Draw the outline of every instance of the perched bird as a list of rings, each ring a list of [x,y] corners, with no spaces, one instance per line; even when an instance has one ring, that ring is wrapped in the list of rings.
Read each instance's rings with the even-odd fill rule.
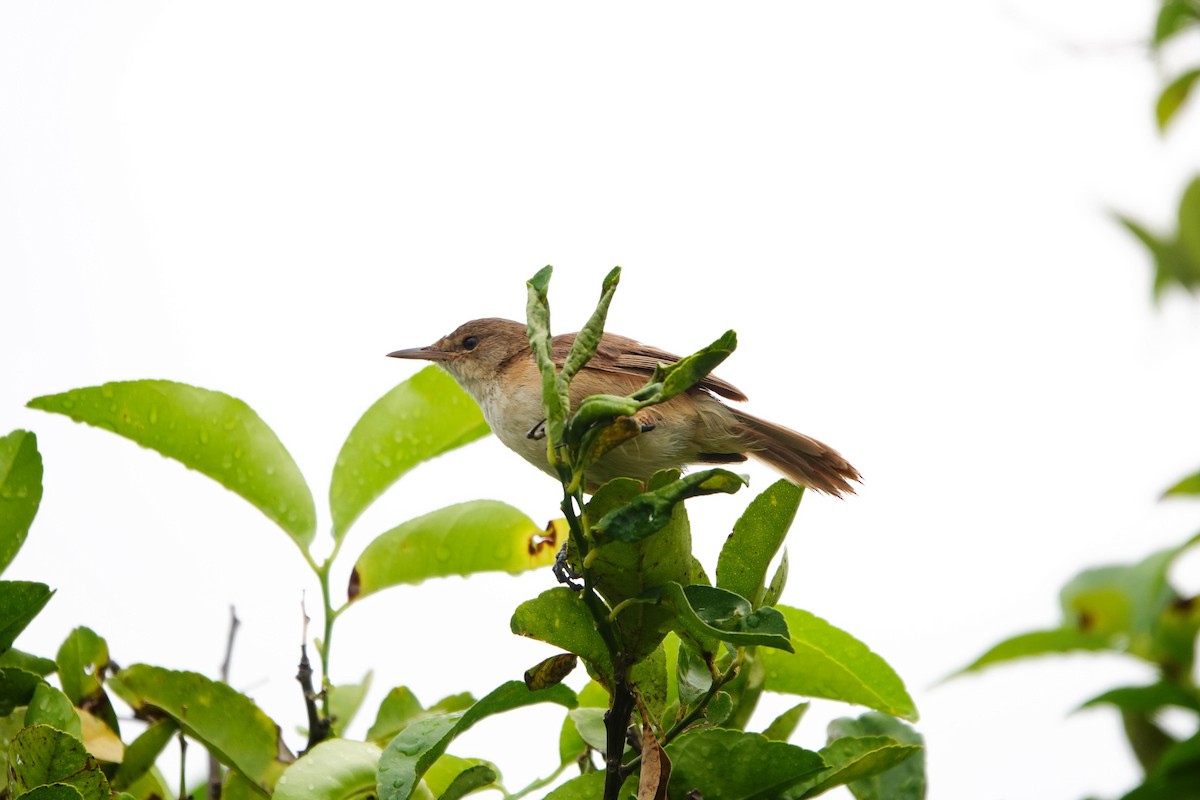
[[[619,475],[645,481],[658,470],[694,464],[725,464],[742,462],[751,455],[780,471],[792,482],[836,496],[855,491],[849,482],[861,480],[859,473],[839,453],[817,440],[725,405],[717,396],[741,402],[747,398],[732,385],[710,374],[695,388],[666,402],[640,410],[636,417],[645,432],[607,452],[588,472],[589,491]],[[443,368],[476,400],[495,435],[508,447],[542,470],[554,475],[547,459],[545,442],[538,436],[544,418],[541,377],[523,324],[497,317],[469,321],[429,346],[394,351],[391,357],[432,361]],[[605,333],[594,357],[574,377],[570,385],[572,409],[586,396],[597,394],[629,395],[644,385],[658,363],[671,364],[680,357],[615,334]],[[553,338],[553,357],[560,367],[577,334],[563,334]]]

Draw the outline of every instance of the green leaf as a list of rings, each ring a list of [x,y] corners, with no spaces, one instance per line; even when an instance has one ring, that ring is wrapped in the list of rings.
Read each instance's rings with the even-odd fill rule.
[[[1109,637],[1111,649],[1129,653],[1157,664],[1178,666],[1189,670],[1194,654],[1195,621],[1191,621],[1192,630],[1186,631],[1189,619],[1175,619],[1180,596],[1168,583],[1167,572],[1180,553],[1200,541],[1199,535],[1179,546],[1159,551],[1132,565],[1116,565],[1085,570],[1063,587],[1060,596],[1065,626]]]
[[[87,753],[80,741],[69,734],[45,725],[34,725],[19,731],[9,747],[9,790],[15,797],[40,786],[64,783],[73,786],[85,800],[109,800],[110,792],[108,783],[95,759]]]
[[[570,708],[576,704],[575,693],[561,684],[536,692],[530,692],[521,681],[512,681],[502,685],[465,711],[417,720],[399,733],[385,748],[379,764],[377,789],[379,800],[406,800],[412,796],[421,778],[438,757],[442,755],[451,741],[485,717],[539,702],[553,702]]]
[[[1193,0],[1163,0],[1157,17],[1152,44],[1157,49],[1168,39],[1200,22],[1200,4]]]
[[[565,388],[573,377],[594,355],[601,340],[608,310],[619,283],[621,267],[614,267],[603,281],[600,299],[592,315],[577,335],[566,357],[558,379],[559,383]]]
[[[1163,496],[1165,497],[1174,496],[1181,496],[1200,495],[1200,471],[1199,471],[1181,480],[1166,491]]]
[[[793,706],[775,718],[763,732],[764,737],[776,741],[787,741],[795,731],[810,706],[810,702],[802,702]]]
[[[560,763],[565,764],[575,763],[585,753],[588,746],[577,727],[573,716],[582,709],[599,710],[601,718],[609,703],[610,696],[607,690],[596,681],[591,679],[577,695],[578,707],[569,711],[565,717],[563,725],[560,731],[559,747]],[[602,747],[604,739],[600,739]]]
[[[17,636],[33,620],[46,604],[54,593],[49,587],[41,583],[21,581],[0,581],[0,652],[8,650]]]
[[[665,527],[671,520],[674,507],[687,498],[716,493],[734,493],[747,483],[744,478],[724,469],[716,468],[687,475],[655,490],[643,493],[634,498],[626,505],[609,512],[594,525],[594,532],[614,541],[633,542],[641,540]]]
[[[808,612],[786,606],[778,606],[787,623],[794,653],[771,649],[760,651],[766,671],[766,687],[768,691],[837,700],[861,705],[908,719],[916,720],[917,711],[900,678],[885,661],[857,639]]]
[[[13,713],[14,709],[29,704],[37,687],[43,683],[41,676],[16,668],[0,668],[0,717],[6,717]]]
[[[226,394],[165,380],[141,380],[109,383],[36,398],[28,402],[28,407],[65,415],[77,421],[104,428],[173,459],[209,477],[244,498],[281,527],[305,551],[315,535],[316,519],[314,499],[294,460],[272,430],[245,402]]]
[[[589,554],[591,575],[597,591],[611,607],[642,596],[646,591],[669,582],[690,583],[694,571],[690,527],[685,504],[677,504],[668,523],[653,535],[636,542],[608,541],[598,545]],[[624,606],[616,618],[616,628],[624,649],[634,664],[655,651],[675,619],[673,611],[657,604],[639,602]],[[594,494],[586,508],[590,518],[597,519],[626,504],[642,492],[643,485],[634,479],[620,478],[607,483]],[[675,470],[666,470],[653,475],[648,488],[653,491],[674,481],[680,474]]]
[[[544,798],[544,800],[596,800],[602,796],[605,784],[605,774],[602,770],[576,777],[558,787]]]
[[[269,790],[283,770],[280,754],[286,752],[277,725],[248,698],[228,686],[196,673],[176,671],[140,664],[123,669],[107,681],[109,688],[136,710],[149,707],[158,709],[170,716],[188,735],[202,744],[222,763],[238,770],[264,790]]]
[[[1200,712],[1200,697],[1177,683],[1168,681],[1160,681],[1147,686],[1121,687],[1104,692],[1083,703],[1079,709],[1094,707],[1100,705],[1112,705],[1122,710],[1150,714],[1164,707],[1173,706]]]
[[[773,800],[787,790],[824,769],[826,765],[819,754],[786,743],[771,741],[760,734],[720,729],[707,729],[683,734],[665,748],[673,765],[672,782],[672,797],[683,797],[687,791],[696,790],[705,798],[720,798],[724,800]]]
[[[257,785],[235,770],[227,772],[225,782],[222,788],[221,800],[259,800],[262,796],[262,791]],[[159,800],[155,797],[148,800]]]
[[[415,718],[423,712],[422,706],[410,689],[404,686],[393,688],[384,699],[380,706],[375,720],[367,734],[367,739],[372,741],[389,740],[397,734],[407,722]]]
[[[341,539],[361,513],[391,485],[416,465],[487,435],[490,431],[477,405],[445,371],[435,366],[429,366],[394,388],[374,403],[355,424],[337,456],[330,487],[330,504],[335,539]]]
[[[83,742],[83,737],[80,719],[70,699],[61,691],[45,683],[39,683],[35,688],[29,703],[25,721],[26,726],[43,724],[69,734]]]
[[[798,800],[817,796],[835,787],[863,781],[893,768],[910,758],[921,753],[923,748],[919,745],[902,743],[886,736],[848,736],[834,740],[818,752],[829,766],[814,778],[787,793],[786,800]],[[882,798],[892,795],[877,795]]]
[[[1160,132],[1163,132],[1186,101],[1195,83],[1200,77],[1200,69],[1193,69],[1183,73],[1165,87],[1160,94],[1156,106],[1156,119]]]
[[[60,647],[56,656],[59,677],[64,692],[75,705],[82,705],[86,699],[100,690],[100,672],[109,664],[109,653],[106,641],[89,628],[79,626],[71,632]]]
[[[555,446],[563,442],[566,419],[570,406],[565,384],[558,380],[558,369],[553,359],[552,338],[550,328],[550,312],[547,294],[552,267],[548,265],[536,273],[527,283],[527,330],[530,343],[541,376],[543,407],[546,417],[547,445],[547,458],[550,463],[556,463],[554,458]]]
[[[714,587],[695,585],[683,587],[673,582],[652,591],[651,596],[657,596],[659,602],[674,612],[678,622],[677,632],[686,632],[710,653],[716,652],[715,641],[727,642],[735,647],[752,646],[763,646],[791,651],[793,645],[789,637],[788,624],[783,614],[774,608],[766,607],[754,610],[748,600],[728,591]]]
[[[662,396],[655,402],[665,402],[688,391],[700,383],[736,349],[737,341],[735,331],[729,330],[711,344],[697,352],[669,365],[659,365],[651,379],[651,383],[662,383]]]
[[[534,599],[524,602],[515,610],[510,623],[513,634],[540,640],[579,656],[592,665],[593,669],[611,679],[612,665],[608,649],[595,627],[593,619],[579,593],[562,586],[547,590]]]
[[[764,593],[761,605],[776,606],[780,600],[788,578],[789,566],[788,553],[786,547],[782,553],[778,567],[773,578]]]
[[[486,764],[480,764],[459,773],[452,783],[438,796],[438,800],[458,800],[477,790],[495,784],[497,776],[496,770]]]
[[[370,687],[374,671],[368,671],[360,682],[356,684],[343,684],[329,687],[329,700],[330,714],[333,724],[333,728],[336,736],[344,736],[347,729],[353,721],[361,706]]]
[[[277,800],[367,800],[375,795],[376,771],[382,751],[377,745],[369,742],[360,742],[334,738],[319,743],[303,756],[286,768],[278,780],[273,797]]]
[[[677,650],[675,670],[678,703],[690,706],[703,696],[711,689],[713,680],[712,670],[703,656],[688,641],[681,641]]]
[[[1186,188],[1180,202],[1178,217],[1178,244],[1187,265],[1187,288],[1195,288],[1200,282],[1200,177],[1195,177]],[[1197,77],[1200,77],[1200,70],[1196,70]],[[1197,78],[1193,77],[1193,84]]]
[[[717,563],[716,585],[749,599],[755,607],[763,604],[767,569],[789,531],[803,495],[803,488],[781,479],[755,498],[735,524],[733,531],[723,546]]]
[[[425,773],[422,780],[428,790],[440,800],[450,800],[495,783],[499,780],[499,773],[494,764],[478,759],[463,758],[443,753]]]
[[[48,785],[39,786],[20,796],[19,800],[82,800],[83,796],[78,789],[71,785],[63,783],[56,783]]]
[[[603,755],[607,748],[607,732],[605,718],[608,710],[598,707],[589,707],[585,708],[576,708],[569,711],[567,715],[581,739],[590,747]]]
[[[470,574],[487,571],[505,571],[512,574],[552,564],[556,553],[557,526],[542,529],[520,511],[499,501],[477,500],[446,507],[406,522],[380,535],[366,547],[356,563],[350,582],[349,597],[354,600],[395,585],[419,583],[428,578]]]
[[[58,669],[55,661],[12,648],[0,655],[0,667],[15,667],[44,677],[54,673]]]
[[[1060,628],[1056,629],[1028,632],[1011,637],[996,644],[968,665],[953,673],[950,677],[978,671],[995,664],[1035,656],[1083,651],[1094,652],[1113,649],[1109,636],[1105,634],[1083,632],[1075,628]]]
[[[0,439],[0,572],[7,568],[24,542],[39,506],[42,495],[43,464],[37,448],[36,437],[33,433],[21,430],[16,430]]]
[[[1147,248],[1154,262],[1155,268],[1153,287],[1153,296],[1158,299],[1166,288],[1176,286],[1189,290],[1193,290],[1200,286],[1200,263],[1190,256],[1176,237],[1169,240],[1157,236],[1132,219],[1118,215],[1117,219],[1123,225]]]
[[[124,758],[120,764],[112,781],[113,788],[117,790],[129,790],[151,770],[159,756],[167,746],[178,729],[178,725],[171,719],[164,719],[152,724],[126,747]]]
[[[831,745],[846,737],[887,737],[903,746],[916,747],[915,752],[911,752],[896,765],[883,771],[851,781],[848,786],[857,800],[924,800],[926,793],[925,762],[923,737],[909,726],[886,714],[868,712],[856,718],[841,718],[829,723],[829,734]],[[897,757],[901,753],[893,752]]]

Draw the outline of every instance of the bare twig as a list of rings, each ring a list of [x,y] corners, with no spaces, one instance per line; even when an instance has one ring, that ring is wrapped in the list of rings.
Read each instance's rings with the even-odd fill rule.
[[[240,622],[234,606],[230,605],[230,621],[224,658],[220,670],[220,680],[225,684],[229,685],[232,653],[236,635]],[[208,794],[209,800],[220,800],[222,792],[223,772],[219,761],[210,753],[208,757],[209,765]]]
[[[302,600],[303,626],[303,633],[301,645],[301,658],[296,678],[301,685],[305,701],[309,732],[307,745],[301,755],[329,737],[331,730],[331,723],[328,717],[323,717],[317,707],[317,701],[323,694],[317,692],[313,684],[313,669],[308,657],[306,644],[310,619],[306,612]]]

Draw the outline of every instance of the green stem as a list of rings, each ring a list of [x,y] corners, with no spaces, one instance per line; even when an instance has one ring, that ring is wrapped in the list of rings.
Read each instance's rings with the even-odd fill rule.
[[[723,686],[735,677],[743,662],[744,650],[739,647],[737,656],[724,673],[714,678],[713,684],[703,697],[699,699],[686,716],[680,720],[664,735],[661,743],[664,747],[668,744],[701,716],[709,704]],[[642,757],[639,753],[621,768],[622,776],[626,777],[636,769]]]

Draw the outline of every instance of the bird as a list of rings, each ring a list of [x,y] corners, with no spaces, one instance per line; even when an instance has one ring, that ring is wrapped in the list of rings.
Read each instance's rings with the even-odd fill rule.
[[[616,477],[629,477],[645,482],[659,470],[699,464],[737,464],[752,456],[779,471],[791,482],[835,497],[854,492],[853,482],[862,482],[859,472],[836,450],[813,438],[725,404],[722,399],[741,402],[748,398],[731,384],[710,374],[692,389],[661,404],[642,408],[635,417],[643,432],[603,455],[587,472],[587,492]],[[523,323],[501,318],[472,319],[430,345],[390,352],[389,357],[429,361],[441,367],[475,400],[494,434],[507,446],[542,471],[556,475],[546,455],[541,375]],[[659,362],[667,365],[681,360],[675,354],[605,331],[593,358],[570,381],[570,402],[573,409],[588,395],[603,394],[626,396],[643,387]],[[560,368],[577,334],[570,333],[552,337],[552,356]]]

